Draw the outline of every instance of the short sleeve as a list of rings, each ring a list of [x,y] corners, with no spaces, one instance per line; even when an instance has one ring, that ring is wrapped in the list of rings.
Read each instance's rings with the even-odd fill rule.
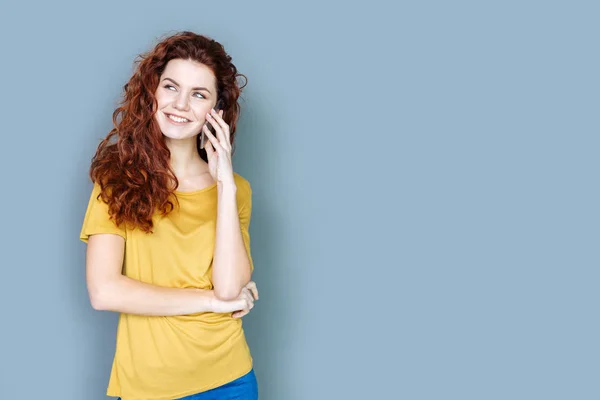
[[[251,270],[254,271],[254,266],[252,257],[251,253],[249,229],[251,217],[252,209],[252,191],[250,186],[248,182],[246,181],[242,192],[239,200],[240,202],[239,211],[240,225],[243,239],[250,262]]]
[[[87,243],[90,235],[104,233],[116,234],[121,236],[126,240],[126,231],[124,227],[117,226],[114,221],[110,219],[108,211],[108,205],[102,199],[98,197],[100,193],[100,188],[99,184],[95,183],[92,191],[84,218],[82,228],[80,234],[80,240]]]

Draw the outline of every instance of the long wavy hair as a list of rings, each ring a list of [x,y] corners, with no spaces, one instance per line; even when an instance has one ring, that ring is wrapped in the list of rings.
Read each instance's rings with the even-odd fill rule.
[[[100,184],[101,190],[99,197],[108,204],[110,217],[118,225],[124,224],[151,233],[153,226],[152,217],[157,210],[164,216],[174,209],[174,192],[179,183],[170,165],[170,152],[154,116],[158,107],[155,94],[160,77],[169,61],[173,59],[193,60],[209,67],[215,76],[217,84],[217,96],[220,101],[224,121],[229,124],[232,152],[234,148],[236,126],[240,113],[238,101],[242,90],[247,85],[247,78],[239,73],[221,44],[208,37],[185,31],[164,38],[149,52],[138,55],[134,61],[135,71],[123,88],[123,97],[113,115],[114,127],[100,143],[91,163],[90,174],[92,182]],[[197,144],[197,148],[201,158],[207,162],[206,151]],[[238,77],[244,77],[244,85],[238,83]]]

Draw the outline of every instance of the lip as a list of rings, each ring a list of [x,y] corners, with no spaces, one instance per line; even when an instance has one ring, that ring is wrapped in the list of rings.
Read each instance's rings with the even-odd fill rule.
[[[164,112],[163,113],[168,121],[169,122],[175,125],[185,125],[191,123],[192,121],[188,118],[172,113],[168,113]],[[188,120],[188,122],[177,122],[169,118],[169,114],[170,115],[180,118],[184,118]]]

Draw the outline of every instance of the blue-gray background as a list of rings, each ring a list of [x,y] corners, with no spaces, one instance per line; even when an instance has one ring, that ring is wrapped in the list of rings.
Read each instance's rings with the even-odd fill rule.
[[[599,6],[591,1],[326,2],[233,1],[23,2],[4,3],[0,16],[2,144],[2,308],[0,392],[3,399],[103,399],[112,361],[117,314],[92,311],[85,287],[84,263],[85,245],[77,239],[91,187],[87,174],[93,150],[111,127],[111,115],[137,54],[151,48],[159,36],[187,28],[221,40],[249,81],[243,102],[234,167],[253,185],[252,247],[261,299],[244,322],[264,400],[371,399],[545,399],[600,399],[599,292],[600,192],[598,188]]]

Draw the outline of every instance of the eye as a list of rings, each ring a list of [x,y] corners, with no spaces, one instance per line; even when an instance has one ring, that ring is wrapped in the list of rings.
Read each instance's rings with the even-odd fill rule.
[[[194,96],[196,96],[197,98],[196,94],[197,95],[202,96],[202,97],[197,97],[199,98],[204,98],[204,97],[200,92],[196,92],[195,94],[194,92]]]
[[[163,87],[167,89],[169,89],[171,88],[176,89],[173,87],[175,86],[169,85],[168,84]]]

